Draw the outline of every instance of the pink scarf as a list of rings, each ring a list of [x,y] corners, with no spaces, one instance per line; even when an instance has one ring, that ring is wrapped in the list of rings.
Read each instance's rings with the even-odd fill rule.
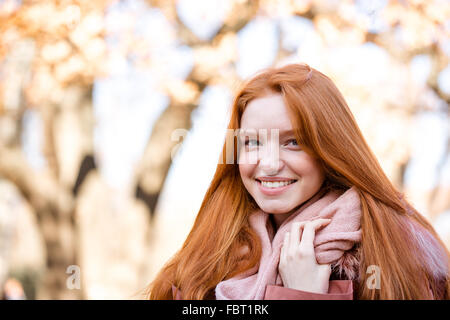
[[[285,233],[290,230],[292,223],[320,218],[327,218],[332,220],[328,225],[316,232],[314,243],[316,257],[318,264],[331,264],[341,258],[346,251],[352,248],[355,243],[360,242],[361,238],[360,218],[361,214],[359,195],[353,187],[344,192],[330,191],[325,195],[320,191],[305,203],[295,212],[283,222],[274,236],[271,226],[267,224],[269,215],[259,209],[249,216],[250,225],[260,237],[262,248],[262,255],[259,265],[239,275],[219,283],[215,290],[217,300],[239,300],[263,300],[267,285],[282,285],[282,281],[278,271],[279,257]]]

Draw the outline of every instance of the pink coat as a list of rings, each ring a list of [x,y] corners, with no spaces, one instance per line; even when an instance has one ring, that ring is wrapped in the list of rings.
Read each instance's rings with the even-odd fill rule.
[[[280,286],[272,285],[267,286],[264,300],[354,300],[354,281],[350,280],[330,280],[328,294],[323,294],[315,293],[292,289]],[[173,285],[172,288],[173,300],[182,300],[181,292]]]
[[[352,249],[348,253],[334,265],[332,274],[330,278],[328,293],[324,294],[315,293],[292,289],[277,285],[267,285],[265,293],[264,300],[353,300],[356,296],[356,288],[357,282],[354,280],[347,280],[345,275],[354,274],[358,259],[357,255],[359,254],[358,246]],[[182,300],[182,292],[172,285],[173,300]]]

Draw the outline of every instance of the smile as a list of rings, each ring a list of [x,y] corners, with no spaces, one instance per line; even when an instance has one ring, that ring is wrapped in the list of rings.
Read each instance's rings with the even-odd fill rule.
[[[281,194],[281,193],[290,188],[292,184],[293,184],[298,181],[293,179],[292,180],[272,181],[268,181],[260,180],[256,179],[259,188],[261,192],[262,193],[268,196],[273,196]]]
[[[286,186],[295,182],[297,181],[295,180],[277,181],[266,181],[256,180],[260,182],[263,187],[270,188],[277,188]]]

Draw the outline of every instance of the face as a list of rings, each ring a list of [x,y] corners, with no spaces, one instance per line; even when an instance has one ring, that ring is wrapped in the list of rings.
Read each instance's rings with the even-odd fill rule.
[[[303,203],[313,196],[320,188],[324,179],[324,173],[317,160],[308,154],[297,144],[286,106],[280,94],[274,94],[252,100],[245,109],[241,120],[241,127],[239,163],[240,176],[246,188],[261,209],[268,213],[287,216]],[[258,135],[254,133],[262,133]]]

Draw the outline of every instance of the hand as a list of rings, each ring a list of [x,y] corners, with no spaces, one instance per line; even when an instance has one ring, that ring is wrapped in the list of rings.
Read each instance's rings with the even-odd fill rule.
[[[313,242],[316,230],[327,225],[332,219],[317,219],[312,221],[300,222],[293,223],[290,232],[286,232],[280,256],[279,271],[285,287],[309,292],[320,293],[328,293],[329,279],[331,273],[331,264],[318,264],[316,260]]]

